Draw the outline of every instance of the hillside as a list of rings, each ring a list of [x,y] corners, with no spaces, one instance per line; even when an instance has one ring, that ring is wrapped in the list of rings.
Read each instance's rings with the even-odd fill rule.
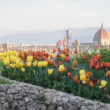
[[[42,32],[44,31],[41,32],[37,31],[27,33],[29,32],[22,33],[12,34],[11,34],[0,37],[0,43],[2,43],[8,41],[11,43],[44,43],[48,44],[51,43],[55,43],[59,40],[62,40],[64,37],[66,33],[65,32],[66,29],[62,29],[62,30],[49,31],[45,32],[47,31]],[[93,27],[89,28],[71,28],[72,32],[72,42],[77,39],[81,41],[79,42],[92,42],[93,40],[94,35],[99,28],[97,27]],[[110,28],[108,28],[107,29],[110,33]]]

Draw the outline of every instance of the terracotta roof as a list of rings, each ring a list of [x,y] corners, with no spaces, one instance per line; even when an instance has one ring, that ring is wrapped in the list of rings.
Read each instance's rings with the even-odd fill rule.
[[[64,45],[63,44],[63,40],[59,40],[58,42],[58,46]]]
[[[94,40],[105,39],[110,39],[110,33],[104,28],[103,23],[101,27],[98,31],[97,31],[94,37]]]

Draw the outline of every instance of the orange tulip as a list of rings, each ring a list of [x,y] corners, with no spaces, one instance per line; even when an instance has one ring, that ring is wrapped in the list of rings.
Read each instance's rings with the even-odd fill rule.
[[[90,72],[86,72],[86,78],[89,79],[92,77],[92,73]]]
[[[97,59],[101,59],[101,55],[99,53],[97,56]]]
[[[77,83],[80,84],[80,80],[77,80]]]
[[[72,68],[73,72],[75,68],[73,64]]]
[[[86,79],[86,82],[89,86],[90,80],[89,79]]]
[[[78,81],[78,76],[77,74],[74,78],[73,76],[73,81],[76,82]]]
[[[72,75],[69,71],[68,76],[69,80],[72,76]]]
[[[105,76],[106,76],[106,78],[110,77],[110,71],[108,71]]]
[[[76,66],[77,66],[77,61],[75,61],[77,60],[73,61],[73,65]]]
[[[96,70],[98,70],[100,66],[97,64],[95,67]]]
[[[89,86],[92,88],[95,86],[92,81],[91,83],[90,81]]]

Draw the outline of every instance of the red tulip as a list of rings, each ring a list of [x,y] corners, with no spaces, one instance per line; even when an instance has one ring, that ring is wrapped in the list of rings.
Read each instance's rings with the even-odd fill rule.
[[[56,67],[58,66],[53,62],[53,66]]]
[[[87,59],[86,53],[85,55],[84,53],[83,59]]]
[[[69,80],[72,76],[72,75],[69,71],[68,76]]]
[[[53,49],[53,53],[57,52],[56,51],[56,49]]]
[[[94,78],[93,81],[94,84],[97,84],[98,80],[97,78]]]
[[[75,67],[73,64],[72,69],[74,72]]]
[[[64,63],[61,61],[60,60],[58,64],[61,65]]]
[[[77,49],[75,49],[75,53],[77,54]]]
[[[108,69],[109,68],[105,68],[106,72]]]

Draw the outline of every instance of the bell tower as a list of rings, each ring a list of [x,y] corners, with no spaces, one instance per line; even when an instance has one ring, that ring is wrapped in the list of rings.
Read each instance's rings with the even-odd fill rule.
[[[67,48],[69,48],[71,52],[71,45],[72,47],[71,38],[72,31],[68,29],[67,31],[66,29],[66,36],[67,44],[66,42]]]

